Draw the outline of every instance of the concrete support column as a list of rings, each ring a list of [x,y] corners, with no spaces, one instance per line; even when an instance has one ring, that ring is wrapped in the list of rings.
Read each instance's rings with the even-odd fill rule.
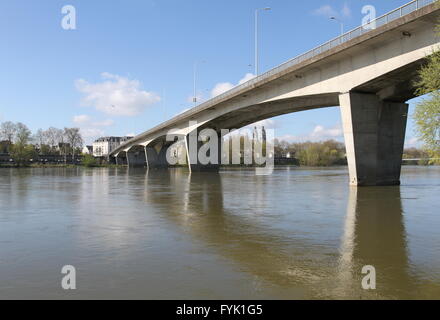
[[[168,163],[166,158],[166,154],[167,148],[163,146],[162,146],[158,152],[156,149],[157,148],[146,146],[144,151],[147,163],[147,165],[149,169],[158,168],[166,168],[168,167]]]
[[[187,154],[187,159],[189,170],[192,172],[218,172],[220,167],[221,161],[221,150],[222,138],[217,135],[216,136],[212,136],[208,142],[204,143],[202,141],[198,141],[197,133],[190,133],[185,138],[185,143]]]
[[[144,167],[146,164],[146,160],[145,153],[142,151],[128,151],[127,154],[127,158],[128,166],[131,167]]]
[[[346,148],[350,177],[350,184],[358,186],[399,185],[408,111],[408,104],[382,101],[374,94],[369,94],[350,92],[339,96]]]

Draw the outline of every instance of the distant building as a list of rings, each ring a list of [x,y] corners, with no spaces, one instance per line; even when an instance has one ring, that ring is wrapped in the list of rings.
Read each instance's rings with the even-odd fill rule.
[[[83,150],[82,148],[82,153],[85,154],[87,154],[92,155],[93,153],[93,146],[84,146]]]
[[[120,145],[131,139],[133,137],[104,137],[97,139],[93,144],[92,149],[93,147],[93,156],[96,157],[104,157],[106,156],[114,150]]]

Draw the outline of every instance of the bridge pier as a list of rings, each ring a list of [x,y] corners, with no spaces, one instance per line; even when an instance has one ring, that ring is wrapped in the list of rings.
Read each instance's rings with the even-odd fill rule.
[[[185,136],[185,143],[187,154],[187,161],[190,172],[218,172],[220,167],[221,161],[221,151],[222,137],[215,136],[211,136],[210,139],[217,139],[215,140],[209,140],[209,142],[205,144],[201,141],[198,140],[197,132],[196,131],[192,133]],[[209,143],[210,148],[207,147]]]
[[[131,152],[129,151],[126,152],[127,158],[127,163],[129,167],[144,167],[146,164],[146,156],[144,151],[139,148],[137,148],[137,149]]]
[[[146,148],[145,146],[145,153],[147,165],[149,169],[160,168],[166,168],[168,167],[168,163],[166,157],[167,148],[163,145],[158,152],[157,152],[155,147],[151,147],[147,146]]]
[[[339,96],[349,171],[351,185],[362,186],[395,185],[400,185],[400,177],[408,110],[408,104],[395,102],[381,101],[376,94],[349,92]]]
[[[122,155],[125,153],[121,152],[114,156],[114,164],[119,165],[127,165],[127,160],[126,162],[127,158],[124,156]]]

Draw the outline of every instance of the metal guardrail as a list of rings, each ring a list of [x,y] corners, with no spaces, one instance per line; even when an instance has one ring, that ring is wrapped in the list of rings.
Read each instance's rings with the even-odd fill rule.
[[[216,102],[224,99],[235,94],[243,89],[250,87],[257,83],[291,67],[316,56],[337,46],[360,36],[370,31],[375,22],[375,29],[392,21],[409,14],[421,8],[436,2],[438,0],[414,0],[394,10],[371,21],[367,24],[360,26],[337,37],[325,43],[278,66],[250,80],[227,91],[197,106],[196,108],[203,108],[208,105],[212,105]]]

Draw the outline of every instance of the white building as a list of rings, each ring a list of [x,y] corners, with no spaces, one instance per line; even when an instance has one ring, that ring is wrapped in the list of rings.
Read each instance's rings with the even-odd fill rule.
[[[83,155],[84,154],[87,154],[92,155],[93,153],[93,146],[84,146],[82,150]]]
[[[104,157],[106,156],[120,145],[131,139],[133,137],[104,137],[96,140],[93,144],[93,156],[96,157]]]

